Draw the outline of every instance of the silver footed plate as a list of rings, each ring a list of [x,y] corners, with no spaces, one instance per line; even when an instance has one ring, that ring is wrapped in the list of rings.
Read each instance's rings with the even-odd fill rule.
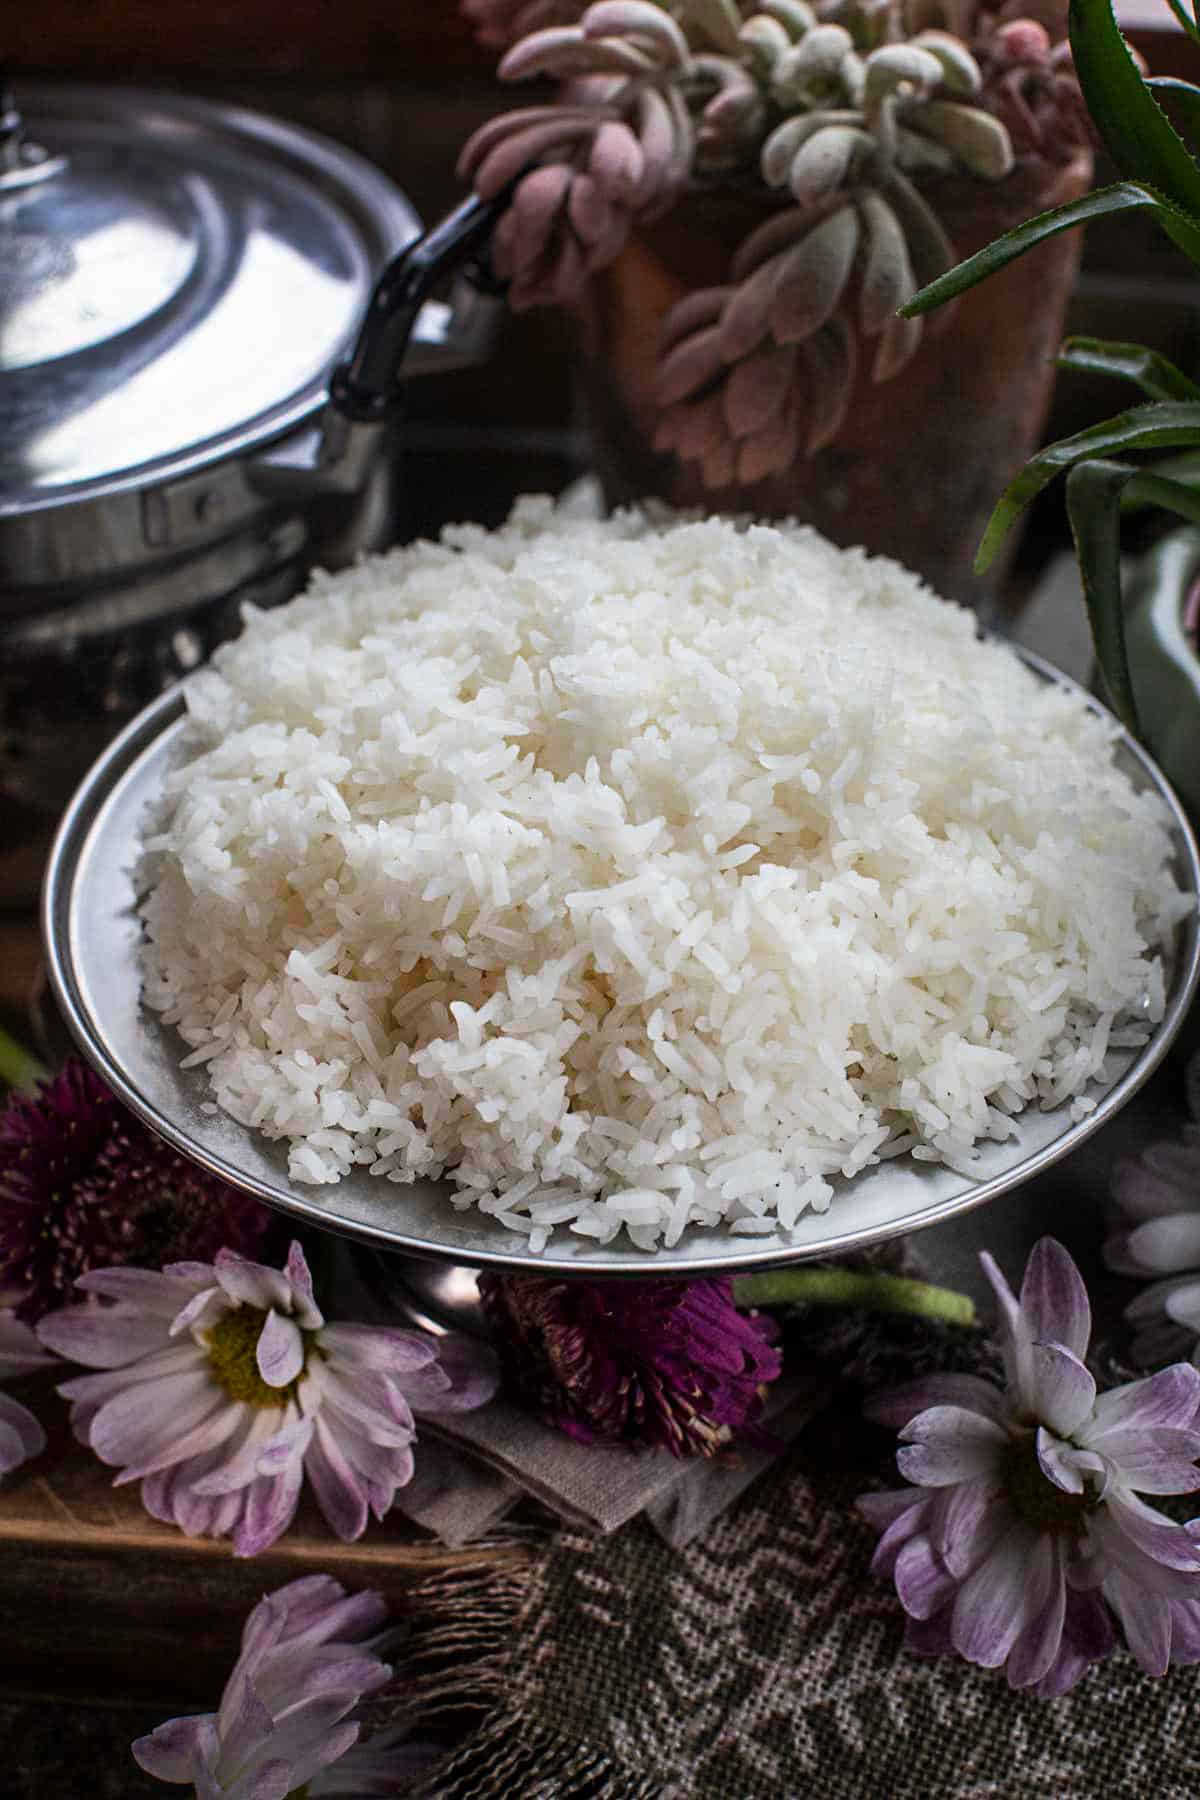
[[[828,1212],[803,1216],[794,1232],[755,1237],[691,1226],[675,1248],[649,1253],[619,1242],[602,1247],[560,1228],[540,1256],[494,1219],[453,1210],[446,1181],[401,1184],[357,1170],[333,1186],[307,1186],[288,1179],[286,1147],[201,1106],[209,1099],[203,1069],[180,1070],[185,1045],[141,1003],[140,942],[135,881],[143,819],[177,754],[186,719],[182,691],[176,688],[142,711],[93,766],[62,820],[49,862],[43,897],[43,923],[49,975],[58,1005],[81,1050],[101,1076],[152,1129],[201,1166],[298,1220],[400,1254],[480,1267],[604,1278],[688,1277],[748,1270],[833,1255],[942,1222],[1010,1191],[1066,1156],[1115,1114],[1148,1078],[1168,1050],[1200,982],[1200,926],[1194,909],[1167,951],[1167,1010],[1143,1048],[1110,1053],[1114,1079],[1088,1088],[1096,1110],[1073,1122],[1070,1105],[1019,1114],[1012,1139],[980,1146],[977,1179],[902,1156],[840,1182]],[[1156,766],[1130,736],[1123,733],[1115,754],[1138,788],[1156,790],[1172,814],[1177,879],[1186,893],[1200,893],[1200,854],[1180,805]],[[1077,687],[1040,658],[1018,652],[1042,679]]]

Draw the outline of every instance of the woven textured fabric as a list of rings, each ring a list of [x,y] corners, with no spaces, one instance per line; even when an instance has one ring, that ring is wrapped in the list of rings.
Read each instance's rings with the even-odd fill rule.
[[[806,1434],[803,1446],[686,1550],[669,1555],[641,1520],[608,1540],[561,1532],[539,1557],[515,1623],[492,1714],[419,1789],[428,1800],[483,1800],[520,1793],[523,1800],[694,1800],[770,1800],[812,1794],[823,1800],[928,1800],[929,1795],[1071,1800],[1102,1795],[1182,1800],[1200,1793],[1199,1670],[1183,1668],[1152,1682],[1123,1653],[1091,1672],[1068,1697],[1049,1703],[1011,1692],[1003,1677],[948,1658],[918,1659],[902,1649],[903,1617],[893,1591],[868,1571],[875,1536],[852,1510],[855,1494],[890,1480],[890,1440],[829,1415]]]

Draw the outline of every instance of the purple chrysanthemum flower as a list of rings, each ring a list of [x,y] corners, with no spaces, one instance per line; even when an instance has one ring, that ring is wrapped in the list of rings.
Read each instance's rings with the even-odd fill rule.
[[[165,1782],[191,1785],[198,1800],[287,1800],[287,1796],[346,1796],[360,1800],[397,1793],[402,1783],[428,1761],[433,1748],[406,1742],[402,1733],[388,1731],[359,1744],[361,1725],[355,1714],[364,1699],[384,1688],[393,1674],[381,1655],[391,1634],[378,1634],[387,1611],[382,1595],[368,1591],[351,1596],[329,1576],[315,1575],[294,1581],[262,1600],[250,1614],[243,1632],[240,1654],[215,1714],[172,1719],[132,1745],[134,1759],[144,1771]]]
[[[577,1440],[664,1448],[677,1457],[718,1455],[761,1414],[766,1386],[780,1374],[780,1357],[768,1339],[766,1322],[738,1312],[728,1278],[703,1279],[689,1283],[562,1281],[523,1275],[480,1277],[480,1291],[510,1383],[546,1421]]]
[[[247,1253],[263,1249],[273,1224],[271,1212],[178,1154],[133,1116],[83,1061],[73,1058],[35,1097],[12,1095],[0,1119],[0,1286],[20,1292],[19,1315],[30,1321],[70,1300],[78,1277],[90,1269],[134,1263],[156,1265],[185,1256],[210,1258],[223,1243]]]
[[[1136,1329],[1131,1351],[1135,1361],[1147,1367],[1186,1354],[1200,1366],[1200,1061],[1197,1057],[1190,1068],[1189,1091],[1196,1123],[1185,1127],[1178,1141],[1157,1143],[1116,1165],[1112,1191],[1121,1215],[1121,1228],[1105,1246],[1105,1259],[1116,1272],[1150,1279],[1148,1284],[1127,1309],[1126,1316]]]
[[[293,1242],[284,1271],[251,1262],[224,1248],[211,1264],[184,1262],[155,1271],[129,1268],[90,1272],[78,1286],[112,1304],[71,1307],[47,1316],[37,1326],[40,1339],[63,1356],[103,1372],[71,1380],[58,1390],[72,1401],[75,1434],[120,1473],[118,1483],[141,1479],[143,1502],[151,1514],[193,1535],[232,1536],[237,1555],[256,1555],[276,1540],[291,1522],[305,1476],[330,1526],[344,1542],[360,1537],[370,1513],[381,1519],[413,1472],[414,1413],[466,1410],[483,1403],[495,1389],[494,1362],[485,1346],[406,1330],[326,1321],[317,1306],[302,1248]]]
[[[6,1476],[45,1448],[45,1435],[38,1421],[26,1407],[6,1393],[0,1392],[0,1477]],[[32,1331],[9,1310],[0,1311],[0,1384],[54,1365],[58,1360],[44,1351]]]
[[[1010,1685],[1052,1696],[1064,1692],[1115,1643],[1114,1622],[1147,1673],[1200,1658],[1200,1523],[1175,1525],[1138,1497],[1200,1490],[1199,1371],[1183,1363],[1100,1396],[1084,1362],[1092,1321],[1085,1287],[1067,1251],[1049,1237],[1034,1247],[1017,1301],[990,1256],[981,1259],[999,1303],[1007,1392],[969,1373],[927,1377],[872,1402],[872,1417],[902,1428],[898,1467],[914,1487],[865,1497],[858,1503],[869,1520],[884,1530],[872,1567],[893,1579],[909,1620],[907,1643],[925,1653],[956,1652],[979,1666],[1005,1667]]]

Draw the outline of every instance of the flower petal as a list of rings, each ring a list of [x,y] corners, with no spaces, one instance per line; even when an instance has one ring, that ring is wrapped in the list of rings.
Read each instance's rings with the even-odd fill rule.
[[[387,1603],[379,1592],[369,1589],[349,1594],[328,1576],[303,1577],[276,1592],[276,1598],[286,1596],[287,1612],[285,1641],[297,1649],[338,1640],[359,1639],[377,1631],[387,1616]]]
[[[311,1741],[301,1753],[289,1757],[289,1779],[295,1785],[285,1791],[285,1795],[299,1788],[308,1793],[313,1793],[313,1778],[323,1769],[337,1764],[357,1742],[362,1727],[352,1720],[335,1726],[317,1724],[313,1732]],[[247,1800],[258,1800],[257,1794],[251,1794]]]
[[[44,1349],[32,1329],[10,1312],[0,1312],[0,1381],[8,1381],[43,1368],[55,1366],[56,1358]]]
[[[869,1493],[859,1496],[855,1502],[855,1508],[876,1530],[885,1531],[902,1515],[917,1506],[925,1506],[926,1498],[910,1488],[903,1489]]]
[[[298,1459],[302,1462],[303,1456],[309,1445],[315,1425],[315,1417],[303,1416],[273,1436],[260,1453],[256,1471],[263,1476],[274,1476],[280,1474]]]
[[[167,1783],[197,1783],[202,1772],[215,1767],[219,1750],[215,1714],[171,1719],[133,1742],[131,1749],[135,1762],[148,1774]]]
[[[1172,1621],[1171,1659],[1173,1664],[1188,1664],[1200,1661],[1200,1598],[1189,1601],[1176,1601],[1172,1603],[1171,1613]]]
[[[59,1355],[92,1368],[101,1369],[121,1368],[170,1345],[167,1322],[161,1315],[135,1312],[116,1307],[81,1305],[66,1308],[44,1315],[38,1325],[38,1337]]]
[[[357,1324],[333,1323],[322,1327],[321,1346],[340,1362],[396,1376],[404,1376],[437,1362],[438,1350],[433,1338],[398,1328]]]
[[[287,1314],[291,1310],[292,1292],[288,1279],[281,1271],[252,1261],[226,1247],[217,1252],[214,1263],[217,1280],[225,1295],[236,1302],[266,1311],[275,1308]]]
[[[47,1444],[45,1434],[38,1420],[25,1406],[9,1395],[0,1392],[0,1422],[16,1441],[17,1456],[11,1461],[12,1447],[10,1438],[8,1454],[0,1450],[0,1474],[6,1474],[23,1462],[41,1453]]]
[[[1166,1274],[1193,1269],[1200,1265],[1200,1211],[1184,1214],[1174,1214],[1150,1220],[1134,1229],[1127,1239],[1127,1253],[1142,1268],[1150,1272]]]
[[[1114,1489],[1106,1502],[1104,1523],[1146,1556],[1166,1569],[1200,1575],[1200,1549],[1190,1535],[1186,1526],[1176,1524],[1126,1490]]]
[[[1099,1396],[1095,1409],[1095,1423],[1088,1432],[1087,1442],[1099,1448],[1108,1449],[1101,1439],[1130,1425],[1142,1428],[1165,1426],[1186,1430],[1200,1414],[1200,1371],[1188,1364],[1177,1363],[1143,1380],[1128,1383]]]
[[[1165,1674],[1170,1663],[1171,1615],[1169,1603],[1133,1577],[1120,1570],[1114,1570],[1102,1584],[1104,1597],[1118,1618],[1130,1650],[1144,1671],[1153,1677]]]
[[[259,1409],[243,1408],[235,1438],[225,1443],[221,1458],[210,1472],[194,1479],[190,1483],[193,1493],[207,1497],[220,1496],[238,1491],[246,1487],[261,1473],[260,1462],[264,1451],[278,1436],[279,1414],[275,1409]]]
[[[988,1557],[964,1581],[954,1603],[951,1628],[955,1650],[968,1661],[990,1668],[1000,1667],[1006,1660],[1018,1636],[1045,1602],[1046,1594],[1035,1595],[1028,1580],[1034,1550],[1040,1540],[1028,1527],[1018,1523],[1011,1526]]]
[[[1196,1465],[1200,1452],[1200,1432],[1179,1430],[1163,1426],[1152,1426],[1142,1430],[1131,1427],[1107,1432],[1096,1444],[1096,1448],[1115,1464],[1122,1480],[1135,1490],[1155,1494],[1182,1494],[1200,1490],[1200,1469]]]
[[[943,1406],[930,1409],[911,1420],[902,1433],[904,1441],[897,1453],[897,1466],[907,1479],[925,1486],[941,1486],[990,1474],[996,1466],[998,1454],[1007,1442],[1005,1431],[991,1420],[960,1407]]]
[[[120,1486],[146,1477],[174,1464],[186,1461],[220,1448],[237,1430],[241,1409],[234,1403],[219,1403],[190,1429],[178,1431],[176,1435],[142,1460],[126,1466],[115,1480],[114,1486]]]
[[[905,1544],[913,1537],[924,1530],[928,1521],[930,1504],[927,1498],[923,1497],[897,1515],[887,1524],[877,1545],[870,1564],[872,1573],[888,1579],[892,1577],[898,1555]],[[920,1490],[906,1490],[912,1495]],[[882,1498],[877,1495],[867,1498]]]
[[[1183,1171],[1170,1164],[1164,1168],[1156,1156],[1152,1162],[1153,1148],[1137,1157],[1124,1159],[1117,1164],[1112,1183],[1113,1196],[1125,1214],[1133,1219],[1142,1220],[1189,1211],[1194,1203],[1182,1179]],[[1200,1159],[1190,1185],[1193,1190],[1200,1184]]]
[[[1008,1659],[1006,1672],[1009,1685],[1015,1689],[1033,1685],[1045,1677],[1060,1653],[1067,1602],[1063,1552],[1060,1541],[1051,1541],[1046,1547],[1049,1560],[1049,1594],[1042,1606],[1019,1636]]]
[[[209,1416],[213,1411],[229,1404],[220,1390],[216,1388],[204,1370],[153,1382],[138,1382],[122,1390],[104,1403],[92,1423],[89,1435],[91,1446],[100,1459],[112,1465],[140,1464],[164,1452],[170,1452],[182,1434]]]
[[[1031,1346],[1031,1364],[1036,1397],[1034,1412],[1055,1434],[1070,1437],[1091,1413],[1096,1397],[1096,1383],[1076,1354],[1063,1343],[1038,1341]]]
[[[962,1482],[939,1493],[936,1512],[930,1531],[945,1565],[957,1578],[963,1579],[975,1565],[987,1556],[1011,1520],[1011,1512],[990,1477]]]
[[[320,1397],[320,1408],[336,1406],[348,1416],[357,1419],[367,1432],[383,1443],[400,1444],[410,1441],[415,1431],[415,1420],[406,1398],[388,1378],[367,1371],[351,1372],[348,1377],[327,1362],[315,1372],[312,1386],[313,1394]],[[302,1388],[302,1402],[311,1405]]]
[[[415,1393],[407,1393],[415,1411],[436,1414],[473,1410],[493,1399],[499,1385],[499,1366],[496,1354],[490,1345],[465,1334],[447,1333],[438,1340],[438,1365],[451,1382],[449,1388],[428,1405],[421,1404]]]
[[[1097,1452],[1081,1450],[1074,1445],[1062,1441],[1040,1426],[1037,1435],[1037,1459],[1042,1472],[1050,1482],[1065,1492],[1080,1495],[1089,1484],[1096,1495],[1102,1495],[1108,1487],[1110,1470],[1105,1458]]]
[[[910,1539],[900,1551],[895,1563],[894,1578],[897,1594],[906,1612],[916,1619],[928,1619],[950,1601],[956,1590],[955,1578],[944,1568],[927,1536],[920,1535]]]
[[[27,1459],[24,1438],[8,1420],[0,1419],[0,1476],[6,1475],[22,1465]]]
[[[252,1557],[269,1548],[288,1528],[295,1514],[303,1481],[303,1464],[295,1459],[278,1476],[257,1478],[245,1491],[245,1501],[240,1520],[233,1536],[234,1552],[237,1557]]]
[[[305,1358],[304,1341],[299,1328],[293,1320],[271,1309],[267,1315],[256,1345],[256,1361],[259,1373],[269,1386],[277,1388],[285,1387],[295,1380],[304,1368]]]
[[[316,1303],[311,1276],[302,1247],[298,1241],[293,1240],[289,1248],[286,1264],[286,1274],[292,1289],[294,1313],[300,1325],[306,1330],[319,1329],[324,1323],[324,1318]]]
[[[965,1408],[1001,1423],[1006,1411],[1005,1396],[995,1385],[976,1375],[952,1372],[931,1375],[870,1395],[864,1404],[863,1413],[872,1421],[898,1430],[919,1413],[934,1407],[948,1405]]]
[[[355,1541],[367,1527],[368,1499],[365,1484],[349,1464],[324,1417],[318,1416],[315,1433],[304,1460],[304,1468],[320,1508],[333,1531],[344,1542]]]
[[[980,1264],[996,1299],[1000,1314],[999,1335],[1008,1388],[1027,1409],[1032,1382],[1029,1355],[1032,1341],[1028,1323],[1016,1298],[994,1259],[988,1252],[980,1252]]]
[[[199,1289],[213,1284],[213,1271],[210,1265],[172,1265],[161,1272],[129,1266],[90,1270],[78,1278],[75,1284],[81,1291],[135,1307],[140,1311],[154,1313],[167,1324]],[[190,1277],[180,1276],[174,1271],[181,1267],[200,1272]]]
[[[1171,1290],[1164,1298],[1164,1309],[1169,1319],[1194,1335],[1200,1335],[1200,1281],[1192,1280],[1173,1285]]]
[[[228,1299],[220,1287],[215,1285],[196,1292],[179,1310],[170,1323],[170,1336],[177,1337],[189,1332],[197,1336],[231,1309]]]
[[[1020,1303],[1034,1342],[1059,1344],[1081,1360],[1086,1354],[1091,1332],[1091,1313],[1086,1287],[1072,1258],[1057,1240],[1046,1236],[1036,1244],[1029,1258],[1021,1288]]]
[[[1078,1592],[1068,1586],[1063,1631],[1058,1653],[1044,1675],[1031,1689],[1040,1698],[1058,1697],[1073,1687],[1092,1663],[1109,1655],[1116,1641],[1109,1612],[1098,1594]]]

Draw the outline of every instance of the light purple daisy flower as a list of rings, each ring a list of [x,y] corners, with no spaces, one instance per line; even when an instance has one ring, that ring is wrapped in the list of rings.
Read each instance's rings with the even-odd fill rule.
[[[0,1391],[0,1477],[10,1474],[23,1463],[44,1451],[46,1440],[42,1428],[34,1416],[26,1407],[6,1393]],[[57,1364],[57,1359],[43,1350],[32,1330],[10,1310],[1,1310],[0,1315],[0,1384]]]
[[[316,1575],[296,1580],[263,1599],[250,1614],[243,1632],[241,1652],[215,1714],[172,1719],[132,1744],[134,1759],[144,1771],[165,1782],[191,1785],[198,1800],[285,1800],[291,1795],[356,1797],[391,1795],[434,1754],[432,1747],[408,1743],[401,1731],[387,1731],[359,1744],[361,1725],[354,1715],[363,1700],[388,1685],[393,1671],[380,1655],[393,1634],[377,1635],[387,1610],[382,1595],[368,1591],[351,1596],[329,1576]]]
[[[326,1322],[316,1303],[303,1251],[293,1242],[283,1272],[222,1249],[212,1263],[176,1263],[156,1271],[128,1268],[91,1271],[77,1285],[104,1303],[56,1311],[39,1321],[38,1335],[53,1351],[101,1372],[69,1381],[58,1391],[71,1400],[74,1431],[102,1460],[121,1469],[117,1484],[141,1479],[143,1501],[151,1514],[193,1535],[231,1536],[237,1555],[256,1555],[276,1540],[292,1521],[305,1477],[333,1531],[346,1542],[362,1535],[370,1513],[381,1519],[413,1473],[414,1414],[466,1410],[482,1404],[495,1390],[494,1359],[483,1344],[379,1326]]]
[[[875,1399],[870,1415],[902,1429],[899,1469],[914,1487],[860,1499],[860,1509],[883,1533],[872,1568],[893,1579],[909,1620],[909,1647],[932,1654],[952,1651],[983,1667],[1005,1668],[1010,1685],[1051,1696],[1064,1692],[1115,1645],[1117,1624],[1146,1672],[1162,1674],[1169,1663],[1195,1660],[1200,1651],[1200,1523],[1175,1525],[1138,1497],[1200,1490],[1199,1371],[1183,1363],[1100,1396],[1083,1360],[1091,1331],[1090,1308],[1082,1278],[1063,1246],[1046,1237],[1032,1251],[1018,1301],[989,1255],[980,1258],[999,1303],[1007,1391],[969,1373],[931,1376]]]

